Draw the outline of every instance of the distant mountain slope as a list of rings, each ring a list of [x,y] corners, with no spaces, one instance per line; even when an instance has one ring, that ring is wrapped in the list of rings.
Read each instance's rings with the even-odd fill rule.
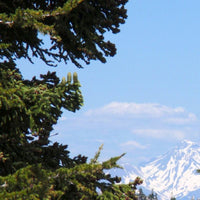
[[[190,141],[184,140],[181,144],[167,153],[148,163],[138,168],[134,168],[126,170],[126,166],[124,166],[126,174],[124,177],[124,182],[128,182],[135,179],[136,176],[140,176],[144,180],[143,187],[151,192],[152,188],[158,195],[161,200],[169,200],[172,194],[176,197],[177,200],[181,199],[184,200],[189,199],[193,196],[200,198],[200,175],[196,174],[196,169],[200,169],[200,145]]]

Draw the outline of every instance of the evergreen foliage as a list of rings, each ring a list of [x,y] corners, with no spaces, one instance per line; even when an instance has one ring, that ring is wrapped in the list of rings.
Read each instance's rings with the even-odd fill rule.
[[[176,198],[175,197],[171,197],[171,199],[169,200],[176,200]]]
[[[99,60],[106,63],[106,56],[114,56],[116,52],[115,45],[109,41],[105,41],[104,34],[108,31],[115,33],[120,32],[119,25],[124,23],[127,16],[124,6],[128,0],[48,0],[44,1],[38,0],[23,1],[19,0],[1,0],[0,5],[0,199],[30,199],[34,200],[39,199],[53,200],[62,199],[78,200],[105,199],[135,199],[135,190],[137,185],[143,182],[138,178],[128,185],[118,184],[121,178],[112,176],[106,171],[118,166],[117,162],[123,155],[113,158],[101,163],[97,162],[102,146],[92,160],[88,164],[87,157],[79,155],[70,159],[67,146],[56,142],[52,144],[50,140],[51,133],[61,114],[63,109],[74,112],[80,109],[83,104],[83,98],[80,89],[80,85],[76,72],[72,76],[69,72],[61,81],[54,71],[41,75],[39,79],[34,77],[30,80],[25,80],[20,71],[20,66],[16,66],[16,59],[26,58],[31,62],[34,57],[41,59],[46,65],[55,66],[61,61],[68,62],[69,60],[78,67],[82,67],[83,62],[89,64],[91,60]],[[42,41],[41,34],[49,36],[51,43],[49,48]]]
[[[80,60],[82,60],[89,65],[90,60],[100,60],[102,63],[106,61],[105,56],[114,56],[116,53],[115,45],[109,41],[105,41],[104,34],[108,31],[112,31],[112,33],[116,33],[120,32],[119,25],[124,23],[127,16],[124,7],[127,0],[61,0],[50,0],[44,1],[38,0],[22,1],[18,0],[8,1],[5,0],[0,2],[0,44],[0,59],[5,58],[12,60],[15,58],[26,58],[31,61],[33,57],[38,57],[43,60],[46,64],[52,65],[54,60],[58,61],[62,60],[66,62],[70,59],[76,66],[81,67]],[[39,37],[38,32],[50,36],[51,44],[49,48],[44,47],[43,42]]]
[[[142,189],[143,188],[140,188],[137,195],[137,199],[140,200],[158,200],[158,197],[157,193],[156,193],[152,190],[150,194],[149,195],[145,195]]]
[[[61,109],[64,108],[73,111],[78,110],[83,103],[83,99],[80,90],[80,83],[78,82],[73,83],[62,80],[61,83],[55,73],[48,72],[47,75],[41,75],[41,80],[34,78],[31,81],[22,79],[21,75],[15,70],[11,69],[9,65],[5,62],[0,65],[0,124],[0,142],[1,140],[0,147],[1,156],[0,167],[0,175],[7,175],[16,171],[16,170],[29,164],[42,163],[48,168],[53,169],[60,167],[60,165],[65,166],[69,166],[69,158],[65,156],[69,153],[66,149],[67,146],[60,145],[57,143],[50,145],[49,137],[54,125],[56,124],[58,119],[62,113]]]

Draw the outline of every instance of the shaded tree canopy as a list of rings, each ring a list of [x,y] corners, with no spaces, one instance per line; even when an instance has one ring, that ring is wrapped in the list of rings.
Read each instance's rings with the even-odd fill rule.
[[[80,155],[70,159],[66,144],[51,143],[50,138],[53,127],[57,122],[62,113],[63,109],[74,112],[80,109],[83,104],[83,99],[80,88],[80,83],[76,73],[67,75],[60,80],[55,71],[41,74],[39,78],[34,77],[30,80],[25,80],[20,72],[20,66],[16,66],[16,60],[23,58],[32,61],[35,56],[49,66],[53,66],[62,61],[66,63],[70,61],[80,68],[84,62],[88,65],[91,60],[99,60],[104,63],[107,56],[114,56],[116,52],[115,45],[104,39],[105,32],[119,33],[119,25],[124,23],[127,16],[125,6],[127,0],[32,0],[25,1],[21,0],[1,0],[0,5],[0,199],[32,199],[36,200],[43,199],[71,199],[75,200],[108,199],[136,199],[135,194],[136,185],[141,184],[142,180],[138,178],[128,185],[116,185],[121,179],[116,176],[112,176],[106,170],[121,166],[116,163],[124,154],[99,163],[98,159],[102,146],[93,159],[88,164],[87,157]],[[49,35],[50,45],[45,44],[42,35]]]
[[[5,175],[15,171],[21,167],[34,163],[47,163],[49,154],[47,152],[58,149],[61,155],[65,148],[59,145],[49,146],[49,140],[50,134],[62,113],[63,108],[74,112],[79,109],[83,104],[83,99],[80,89],[80,84],[76,76],[73,82],[64,79],[60,81],[55,72],[51,73],[49,72],[45,75],[41,75],[41,79],[34,78],[31,80],[24,80],[23,77],[15,63],[17,59],[25,58],[31,62],[34,57],[43,60],[46,65],[55,65],[55,62],[66,61],[71,60],[77,67],[81,67],[80,61],[88,62],[93,59],[97,59],[105,62],[105,56],[113,56],[116,52],[115,46],[108,41],[104,41],[104,33],[111,30],[114,33],[119,32],[119,25],[125,22],[126,14],[126,10],[124,6],[127,0],[112,0],[108,1],[100,0],[49,0],[45,1],[37,0],[24,1],[20,0],[5,0],[0,2],[0,121],[2,160],[1,165],[0,175]],[[41,38],[41,34],[50,36],[51,45],[48,49]],[[54,151],[57,168],[62,162]]]
[[[16,58],[26,58],[31,61],[33,57],[38,57],[49,65],[53,65],[53,61],[66,61],[71,60],[77,67],[81,67],[81,60],[88,64],[92,60],[99,60],[102,62],[106,62],[105,56],[114,56],[116,53],[115,45],[109,41],[105,41],[104,34],[108,31],[115,33],[120,32],[119,25],[124,23],[127,16],[124,6],[128,0],[49,0],[45,1],[37,0],[23,1],[19,0],[7,1],[0,1],[0,41],[1,45],[0,54],[0,59],[5,59],[12,60]],[[51,45],[48,49],[40,38],[39,32],[45,35],[50,35]]]

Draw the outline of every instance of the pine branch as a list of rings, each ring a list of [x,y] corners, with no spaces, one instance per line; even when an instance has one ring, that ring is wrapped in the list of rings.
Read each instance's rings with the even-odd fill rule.
[[[96,164],[100,155],[101,152],[103,148],[103,143],[99,148],[93,159],[91,159],[90,164]]]
[[[85,0],[70,0],[65,3],[62,8],[60,7],[55,10],[52,12],[48,11],[25,9],[26,10],[17,9],[15,13],[9,16],[4,13],[0,14],[0,24],[5,24],[11,26],[15,25],[15,23],[20,23],[18,22],[19,18],[19,14],[23,17],[20,22],[22,25],[23,23],[23,27],[29,27],[39,23],[41,26],[40,21],[43,20],[48,17],[55,17],[61,15],[67,15],[75,8],[81,3]],[[46,29],[42,29],[41,32],[46,34],[46,31],[43,31]],[[35,20],[33,21],[33,19],[37,19]],[[47,28],[47,26],[44,27]],[[29,22],[31,22],[32,20],[32,23]]]

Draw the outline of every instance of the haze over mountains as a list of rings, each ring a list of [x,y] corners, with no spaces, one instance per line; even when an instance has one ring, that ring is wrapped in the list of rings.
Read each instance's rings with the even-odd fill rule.
[[[140,176],[144,181],[142,186],[145,190],[150,191],[153,189],[158,195],[159,199],[164,200],[169,200],[173,195],[177,200],[181,199],[182,200],[191,199],[194,195],[195,199],[200,198],[200,176],[196,172],[197,169],[200,169],[200,146],[196,143],[186,140],[185,140],[176,147],[170,151],[163,155],[137,168],[129,165],[124,165],[125,173],[122,180],[126,183],[132,180],[134,180],[136,176]]]

